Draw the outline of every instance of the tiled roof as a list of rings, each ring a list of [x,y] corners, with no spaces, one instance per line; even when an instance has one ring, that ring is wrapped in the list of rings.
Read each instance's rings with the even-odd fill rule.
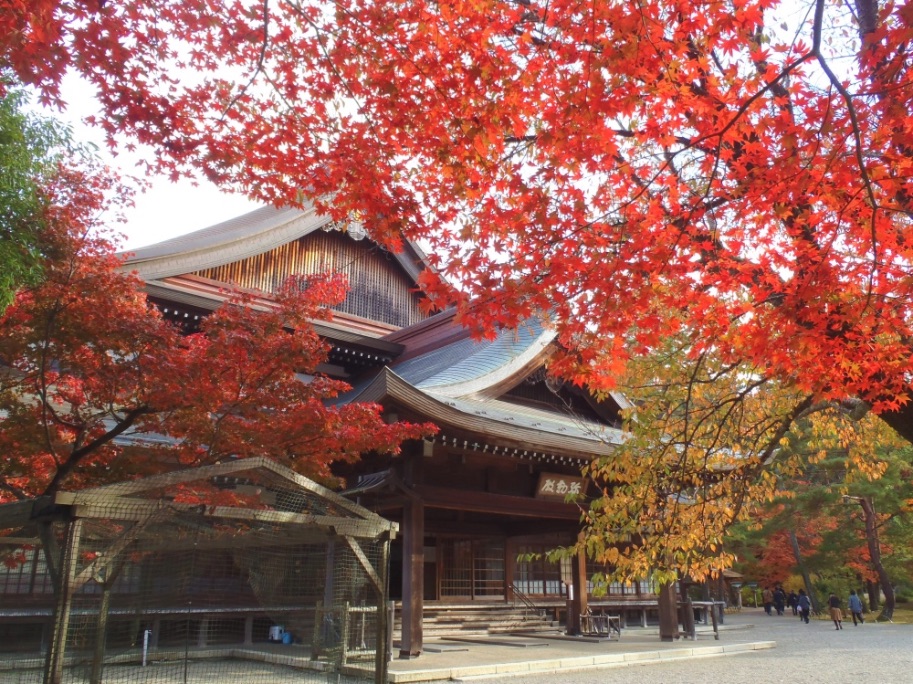
[[[301,209],[264,207],[236,218],[178,237],[129,252],[124,268],[137,271],[142,278],[147,281],[192,273],[230,263],[267,252],[324,227],[330,222],[330,218],[320,214],[312,207]],[[391,254],[413,282],[427,265],[426,255],[417,244],[405,240],[403,251]]]
[[[209,248],[232,242],[286,223],[303,212],[299,209],[279,209],[268,206],[211,226],[148,246],[133,250],[130,260],[135,262],[167,256],[179,253]]]
[[[550,411],[496,399],[462,396],[452,396],[433,389],[417,388],[388,368],[384,368],[375,376],[356,385],[351,391],[337,399],[338,403],[361,401],[380,402],[389,399],[407,406],[413,411],[438,425],[444,435],[453,429],[487,436],[497,440],[523,445],[532,445],[544,451],[573,454],[576,458],[610,453],[624,438],[623,431],[556,411]]]
[[[428,390],[434,389],[447,395],[460,396],[481,392],[491,386],[499,384],[534,364],[554,337],[553,333],[546,330],[538,321],[531,321],[516,330],[502,330],[494,340],[475,340],[468,338],[460,339],[437,349],[394,365],[395,373],[417,388]]]
[[[623,440],[623,431],[619,429],[567,414],[559,413],[499,400],[479,400],[451,397],[427,391],[428,395],[468,415],[475,415],[497,422],[547,433],[601,442],[608,445],[620,445]]]

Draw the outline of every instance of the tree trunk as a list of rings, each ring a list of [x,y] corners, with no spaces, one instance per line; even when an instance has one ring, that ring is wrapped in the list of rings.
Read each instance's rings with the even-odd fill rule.
[[[878,610],[880,603],[880,593],[878,584],[870,580],[865,580],[865,585],[869,600],[869,610],[874,612],[874,611]]]
[[[668,582],[660,586],[658,598],[659,626],[659,635],[661,641],[672,641],[679,637],[678,626],[677,591],[675,582]]]
[[[884,596],[884,605],[876,621],[888,621],[892,619],[895,606],[895,597],[893,587],[887,572],[882,562],[880,551],[880,545],[877,526],[877,518],[873,502],[869,497],[858,497],[857,500],[864,513],[866,538],[873,568],[877,574],[881,590]]]
[[[812,610],[815,612],[820,612],[821,606],[818,600],[813,587],[808,570],[804,562],[798,542],[798,540],[794,530],[790,530],[789,534],[797,566],[802,576],[805,587],[811,603]]]
[[[913,401],[907,401],[895,410],[881,413],[879,417],[895,430],[898,434],[909,442],[913,443]],[[907,395],[908,399],[913,393],[913,387]]]

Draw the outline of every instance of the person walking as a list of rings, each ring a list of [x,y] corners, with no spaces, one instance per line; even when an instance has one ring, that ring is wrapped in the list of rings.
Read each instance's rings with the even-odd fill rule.
[[[830,616],[835,625],[835,630],[842,630],[842,610],[840,606],[840,600],[835,593],[831,593],[829,597],[828,602],[830,612]]]
[[[787,598],[787,604],[791,609],[794,616],[798,616],[798,596],[794,590],[791,590]]]
[[[773,595],[774,606],[778,616],[783,616],[787,596],[781,585],[777,585]]]
[[[848,607],[852,615],[854,626],[857,626],[857,618],[859,624],[864,624],[863,609],[863,605],[861,600],[854,589],[851,592],[848,601]]]
[[[769,587],[764,589],[762,593],[762,598],[765,612],[769,617],[772,613],[773,597],[773,593]]]
[[[811,604],[809,596],[806,593],[804,589],[800,589],[797,599],[797,608],[799,617],[807,624],[809,623],[809,617],[811,608]]]

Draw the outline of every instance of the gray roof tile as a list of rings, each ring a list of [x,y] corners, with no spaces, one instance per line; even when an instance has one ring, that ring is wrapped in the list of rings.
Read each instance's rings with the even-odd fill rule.
[[[398,375],[418,388],[427,389],[469,382],[490,375],[530,349],[545,332],[540,323],[531,321],[517,330],[502,330],[494,340],[484,340],[462,339],[430,352],[395,365],[394,370]]]

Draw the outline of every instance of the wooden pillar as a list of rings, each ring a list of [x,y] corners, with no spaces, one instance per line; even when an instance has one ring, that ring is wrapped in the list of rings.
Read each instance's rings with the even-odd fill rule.
[[[582,614],[589,606],[589,597],[587,593],[587,580],[589,577],[586,567],[586,552],[581,544],[580,551],[577,552],[577,563],[574,567],[574,583],[580,586],[574,588],[575,592],[580,595],[580,602],[578,615]],[[583,534],[581,531],[580,537],[582,541]]]
[[[96,620],[95,645],[89,684],[101,684],[106,647],[106,639],[108,616],[110,606],[111,588],[112,582],[109,577],[101,585],[102,591],[100,603]]]
[[[65,545],[60,557],[58,593],[51,642],[48,650],[44,683],[49,684],[62,684],[63,671],[72,602],[76,581],[77,561],[83,521],[77,519],[67,523]]]
[[[673,641],[678,635],[678,620],[676,584],[672,582],[661,585],[658,597],[659,625],[659,633],[661,641]]]
[[[505,542],[505,598],[508,603],[513,602],[515,598],[514,593],[514,585],[513,580],[516,574],[516,570],[518,551],[518,545],[516,539],[508,537]]]
[[[574,624],[576,628],[574,634],[579,633],[579,618],[586,610],[588,606],[586,559],[585,554],[581,549],[573,559],[572,570],[573,597],[571,604],[574,620]],[[571,617],[569,614],[569,621]]]
[[[388,649],[389,637],[393,627],[391,618],[392,613],[388,611],[387,599],[389,594],[389,573],[391,537],[387,534],[382,540],[380,556],[377,562],[376,570],[380,580],[376,598],[377,614],[377,630],[375,648],[375,684],[386,684],[388,667],[389,653]]]
[[[423,629],[422,620],[423,616],[424,576],[424,506],[422,500],[411,499],[404,505],[402,533],[403,542],[402,627],[400,658],[411,658],[420,656],[423,648]]]

